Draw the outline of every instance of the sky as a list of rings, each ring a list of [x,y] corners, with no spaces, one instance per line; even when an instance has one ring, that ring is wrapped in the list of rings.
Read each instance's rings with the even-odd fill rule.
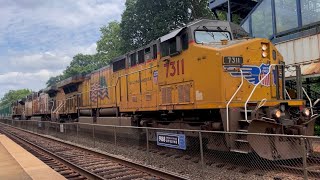
[[[37,91],[46,87],[45,83],[51,76],[55,76],[61,74],[71,61],[73,56],[79,53],[88,54],[92,54],[96,53],[96,43],[100,36],[100,27],[108,24],[108,22],[116,20],[120,21],[124,6],[125,0],[0,0],[0,98],[10,90],[16,90],[25,88]]]

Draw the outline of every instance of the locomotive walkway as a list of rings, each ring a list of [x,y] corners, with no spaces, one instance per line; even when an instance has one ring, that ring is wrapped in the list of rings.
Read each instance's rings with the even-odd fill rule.
[[[53,179],[57,180],[61,179],[65,179],[65,178],[38,159],[18,145],[12,141],[4,135],[0,134],[0,179],[15,180],[19,180],[40,179],[38,180],[47,179]]]

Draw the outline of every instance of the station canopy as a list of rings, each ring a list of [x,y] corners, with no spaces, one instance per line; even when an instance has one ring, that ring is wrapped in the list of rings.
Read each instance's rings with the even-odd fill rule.
[[[231,14],[237,14],[243,19],[249,14],[251,10],[255,7],[259,0],[230,0],[230,6]],[[228,0],[210,0],[209,3],[209,7],[214,11],[221,11],[228,12]]]
[[[253,37],[266,38],[272,41],[283,56],[287,65],[301,65],[301,69],[303,77],[313,77],[320,76],[320,0],[229,0],[230,4],[230,11],[232,15],[236,14],[242,18],[241,26]],[[209,6],[213,12],[220,11],[228,12],[228,0],[209,0]],[[295,76],[294,71],[285,73],[287,77],[291,77]]]

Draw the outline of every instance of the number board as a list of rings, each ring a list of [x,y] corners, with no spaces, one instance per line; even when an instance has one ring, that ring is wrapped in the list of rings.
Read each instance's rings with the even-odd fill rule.
[[[237,56],[226,56],[225,58],[224,56],[223,63],[225,65],[239,65],[243,64],[243,57]]]
[[[184,134],[180,134],[166,133],[157,132],[157,145],[159,146],[163,146],[171,148],[180,149],[186,150],[186,143],[185,136]]]

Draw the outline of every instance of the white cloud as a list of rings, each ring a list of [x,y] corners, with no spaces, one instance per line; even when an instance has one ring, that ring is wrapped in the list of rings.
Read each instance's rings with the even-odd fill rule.
[[[26,89],[30,89],[36,91],[37,91],[44,88],[46,82],[51,76],[55,76],[61,73],[61,71],[49,71],[45,69],[43,69],[33,73],[11,72],[0,75],[0,85],[1,87],[0,96],[2,96],[9,90],[14,90],[26,88]]]
[[[74,55],[80,53],[85,54],[89,54],[91,55],[96,53],[96,46],[97,48],[96,42],[86,47],[79,46],[75,47],[70,47],[69,49],[65,49],[62,53],[59,49],[59,51],[49,51],[42,53],[27,54],[23,54],[11,53],[15,56],[10,57],[6,60],[2,60],[0,63],[0,67],[6,67],[6,72],[14,71],[19,72],[36,72],[43,69],[46,69],[50,71],[63,71],[70,63]]]
[[[0,0],[0,15],[1,19],[0,28],[0,99],[4,93],[11,89],[30,88],[28,89],[38,90],[45,87],[45,82],[52,76],[60,74],[69,64],[73,56],[79,53],[88,54],[92,54],[96,53],[96,42],[100,36],[99,28],[113,20],[120,20],[120,15],[124,8],[125,0],[76,0],[57,0],[53,1],[33,0]]]

